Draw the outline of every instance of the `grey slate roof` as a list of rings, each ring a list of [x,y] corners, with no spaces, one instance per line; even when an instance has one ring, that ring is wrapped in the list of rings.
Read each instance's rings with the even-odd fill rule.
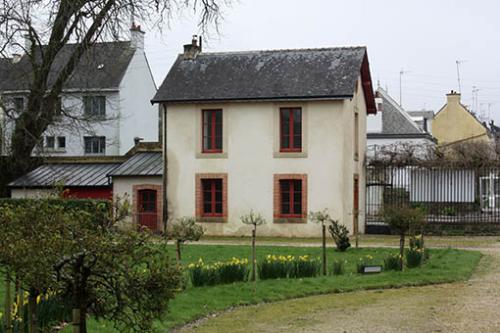
[[[351,48],[332,48],[260,51],[216,53],[201,53],[193,60],[184,60],[182,53],[177,59],[152,101],[153,102],[183,102],[206,101],[241,100],[292,99],[323,98],[347,98],[353,95],[356,82],[361,72],[362,65],[366,55],[366,47],[353,47]]]
[[[130,158],[123,163],[107,175],[111,176],[161,176],[163,172],[162,153],[160,152],[138,152]]]
[[[378,97],[382,98],[382,133],[387,134],[413,134],[424,133],[419,127],[410,117],[406,112],[406,111],[401,108],[397,102],[393,100],[387,92],[383,88],[378,88],[377,93]]]
[[[107,174],[120,165],[119,163],[70,163],[66,164],[45,164],[26,174],[9,184],[9,187],[49,187],[60,183],[65,186],[70,187],[101,187],[110,185]]]
[[[118,88],[135,51],[131,46],[130,42],[109,42],[105,43],[96,43],[88,50],[84,54],[72,75],[64,85],[64,89],[105,89]],[[0,63],[0,87],[0,91],[8,91],[25,90],[29,89],[30,83],[32,76],[32,67],[27,56],[25,54],[19,62],[6,66],[1,64],[6,62],[4,58]],[[61,50],[56,58],[49,77],[49,86],[54,83],[56,76],[68,61],[71,54],[76,45],[74,44],[67,44]],[[8,68],[2,72],[2,67]],[[40,57],[40,50],[36,56]]]
[[[427,119],[433,119],[434,117],[434,112],[430,110],[423,110],[419,111],[407,111],[408,114],[412,117],[423,117]]]

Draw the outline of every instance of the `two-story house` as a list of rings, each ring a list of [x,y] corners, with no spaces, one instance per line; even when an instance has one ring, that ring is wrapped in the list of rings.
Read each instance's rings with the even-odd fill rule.
[[[144,50],[144,32],[135,24],[130,31],[131,37],[130,41],[97,43],[85,52],[73,73],[65,84],[56,110],[60,115],[56,122],[47,129],[33,153],[48,156],[67,156],[124,155],[134,144],[134,138],[141,138],[147,141],[158,141],[159,122],[158,107],[150,105],[149,100],[157,91]],[[0,95],[5,107],[13,116],[25,108],[33,71],[27,55],[16,55],[11,59],[0,59]],[[53,74],[58,73],[67,62],[76,44],[66,44],[58,54],[52,69]],[[8,145],[14,122],[8,122],[9,117],[4,117],[3,132],[3,154],[8,153]],[[55,75],[48,80],[54,80]]]
[[[167,198],[169,217],[195,216],[209,234],[224,235],[248,234],[248,228],[240,222],[240,217],[252,210],[261,213],[268,222],[258,230],[260,234],[282,236],[318,236],[318,227],[307,220],[307,212],[328,209],[332,217],[339,220],[353,232],[362,231],[365,175],[366,115],[376,111],[366,47],[210,53],[203,53],[195,38],[192,43],[184,46],[184,53],[179,55],[152,102],[161,104],[165,121],[163,146],[167,164]],[[147,189],[146,183],[139,188]]]

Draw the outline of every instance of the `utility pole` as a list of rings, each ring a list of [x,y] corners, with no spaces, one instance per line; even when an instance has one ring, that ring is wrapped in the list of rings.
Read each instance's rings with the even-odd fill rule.
[[[404,69],[401,69],[400,74],[399,83],[400,87],[399,87],[400,89],[399,104],[402,108],[402,78],[404,74],[411,73],[408,71],[404,71]]]

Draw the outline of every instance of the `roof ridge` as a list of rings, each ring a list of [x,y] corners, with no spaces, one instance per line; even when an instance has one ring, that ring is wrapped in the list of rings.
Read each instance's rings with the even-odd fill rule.
[[[235,54],[245,54],[266,53],[285,52],[308,51],[321,51],[342,50],[346,50],[365,49],[368,47],[363,46],[343,46],[333,47],[311,48],[283,49],[251,50],[232,51],[206,52],[202,52],[197,56],[204,55],[214,55]],[[182,55],[182,53],[179,54]]]

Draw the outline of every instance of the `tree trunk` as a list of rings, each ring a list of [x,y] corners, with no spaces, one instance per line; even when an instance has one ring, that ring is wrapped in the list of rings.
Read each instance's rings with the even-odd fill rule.
[[[38,333],[37,307],[37,305],[36,300],[39,294],[37,291],[32,288],[30,288],[28,299],[28,321],[29,319],[28,329],[29,333]]]
[[[327,266],[326,247],[326,227],[323,222],[322,225],[322,274],[325,275],[327,274]]]
[[[403,232],[400,236],[400,269],[403,270],[404,260],[404,253],[405,239],[405,235]]]
[[[4,331],[7,333],[12,333],[12,308],[11,287],[10,275],[8,271],[5,277],[5,290],[4,317]]]
[[[87,333],[86,320],[86,306],[81,304],[79,308],[74,308],[72,311],[73,330],[71,331],[74,333]]]
[[[251,279],[252,281],[256,281],[256,227],[254,227],[254,228],[252,231],[252,270]]]
[[[177,263],[180,263],[181,259],[181,241],[177,240],[176,243],[176,255]]]

